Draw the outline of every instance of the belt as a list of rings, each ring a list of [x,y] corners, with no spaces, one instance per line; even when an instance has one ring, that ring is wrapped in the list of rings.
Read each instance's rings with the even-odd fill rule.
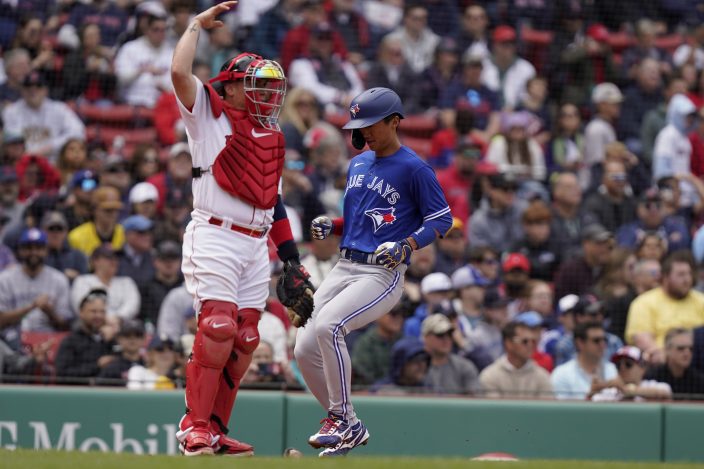
[[[342,248],[340,252],[342,257],[353,262],[357,263],[377,265],[378,264],[376,256],[374,253],[369,253],[357,250],[345,248]]]
[[[230,230],[241,233],[254,238],[263,238],[268,232],[268,228],[260,229],[243,227],[235,224],[230,224],[229,227]],[[215,217],[211,217],[208,221],[211,225],[220,226],[228,229],[227,223],[223,220]]]

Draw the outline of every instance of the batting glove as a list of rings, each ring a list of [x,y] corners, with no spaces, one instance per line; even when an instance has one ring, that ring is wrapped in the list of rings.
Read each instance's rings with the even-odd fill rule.
[[[331,233],[333,229],[333,222],[329,217],[325,216],[319,216],[312,221],[311,226],[311,235],[313,239],[322,240],[327,238]]]
[[[413,250],[412,247],[406,239],[395,242],[387,242],[382,244],[376,249],[375,253],[377,257],[377,262],[387,268],[393,270],[410,257]]]

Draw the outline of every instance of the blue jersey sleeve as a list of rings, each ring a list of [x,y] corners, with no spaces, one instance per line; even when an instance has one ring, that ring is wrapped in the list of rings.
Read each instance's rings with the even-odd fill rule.
[[[448,232],[452,225],[452,217],[449,206],[446,200],[441,187],[433,170],[428,165],[424,165],[413,173],[412,192],[418,206],[420,212],[423,218],[423,225],[412,235],[420,248],[434,241],[436,234],[442,237]]]

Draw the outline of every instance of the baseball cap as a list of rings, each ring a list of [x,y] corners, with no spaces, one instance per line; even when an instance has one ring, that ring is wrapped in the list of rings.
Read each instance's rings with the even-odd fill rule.
[[[452,275],[451,279],[453,287],[456,290],[472,286],[485,287],[489,285],[490,283],[475,267],[467,265],[456,270]]]
[[[82,170],[75,173],[72,178],[70,185],[71,189],[78,187],[82,190],[86,192],[92,191],[98,186],[99,180],[98,175],[92,171],[88,170]]]
[[[181,259],[182,253],[180,245],[174,241],[170,240],[164,240],[157,246],[156,253],[156,257],[159,259]]]
[[[158,202],[159,196],[157,188],[152,184],[148,182],[140,182],[133,187],[130,191],[129,196],[129,202],[133,204],[136,203],[141,203],[145,202],[150,201]]]
[[[142,322],[138,320],[130,319],[124,319],[117,335],[120,336],[134,336],[143,337],[145,334],[145,330]]]
[[[608,83],[602,83],[598,85],[593,89],[592,94],[592,102],[596,104],[601,103],[621,103],[624,99],[622,94],[619,88],[615,84],[606,82]]]
[[[469,49],[463,54],[462,61],[463,65],[477,66],[482,66],[485,58],[484,54],[474,50]]]
[[[477,160],[481,158],[482,154],[482,149],[483,145],[475,138],[470,136],[465,136],[460,142],[457,147],[456,154],[458,156],[475,159]]]
[[[426,275],[421,282],[421,293],[424,294],[435,292],[441,292],[450,291],[453,289],[452,282],[449,276],[441,272],[436,272]]]
[[[105,210],[114,209],[121,210],[123,207],[118,189],[111,186],[103,186],[98,188],[93,192],[92,201],[95,208]]]
[[[613,238],[613,234],[602,225],[597,223],[588,226],[583,230],[582,235],[582,241],[590,241],[600,243],[605,242]]]
[[[637,202],[642,203],[661,202],[662,200],[661,196],[660,191],[657,187],[651,187],[643,192],[639,198]]]
[[[527,311],[517,315],[514,319],[514,322],[524,325],[531,328],[542,326],[544,321],[542,315],[535,311]]]
[[[185,153],[190,157],[191,153],[190,148],[188,144],[184,142],[179,142],[171,146],[169,150],[169,159],[174,158],[180,155]]]
[[[507,306],[511,302],[508,298],[504,296],[496,289],[491,289],[486,291],[483,304],[482,306],[485,308],[499,308]]]
[[[589,294],[579,296],[579,300],[572,310],[575,314],[584,315],[594,315],[598,314],[602,312],[602,303],[595,296],[590,294]]]
[[[492,33],[492,38],[493,42],[512,42],[516,40],[516,33],[515,29],[510,26],[505,25],[501,25],[496,27]]]
[[[33,71],[27,75],[24,79],[22,83],[23,87],[37,86],[40,87],[46,87],[47,85],[46,81],[42,75],[42,74],[36,71]]]
[[[127,163],[122,156],[116,154],[108,155],[103,164],[103,170],[107,172],[118,172],[127,171]]]
[[[104,243],[98,247],[93,251],[91,255],[91,259],[104,258],[113,259],[117,257],[117,253],[109,243]]]
[[[572,312],[575,307],[579,301],[579,296],[574,294],[569,294],[562,297],[558,302],[558,312],[560,315],[565,314],[569,312]]]
[[[454,328],[450,320],[446,315],[437,313],[429,316],[424,319],[421,325],[421,335],[425,336],[429,334],[433,334],[440,335],[445,334],[453,330]]]
[[[521,270],[529,274],[531,267],[530,262],[526,256],[520,253],[511,253],[507,255],[502,264],[502,270],[505,272],[509,272],[515,270]]]
[[[641,351],[638,347],[632,346],[623,346],[616,351],[610,358],[611,362],[616,363],[621,359],[625,358],[629,358],[639,363],[643,363],[643,355]]]
[[[159,18],[165,18],[169,15],[166,10],[160,1],[148,0],[149,1],[139,2],[135,10],[135,15],[147,15]]]
[[[166,335],[155,334],[150,341],[147,348],[148,350],[163,351],[166,349],[168,349],[172,351],[177,350],[173,340]]]
[[[42,231],[36,228],[30,228],[23,231],[20,237],[18,242],[18,246],[39,245],[46,245],[47,241],[46,234]]]
[[[47,230],[52,227],[58,226],[64,229],[68,229],[68,223],[65,216],[61,212],[57,211],[50,211],[45,214],[42,219],[41,223],[41,227]]]
[[[609,32],[607,28],[603,24],[599,23],[594,23],[587,28],[586,33],[587,36],[599,42],[607,42],[609,38]]]
[[[449,37],[445,37],[440,40],[437,46],[435,51],[436,53],[447,52],[458,54],[459,50],[457,42],[453,38]]]
[[[496,172],[498,173],[489,174],[488,178],[491,186],[498,189],[507,189],[516,190],[518,186],[517,181],[515,177],[512,173],[500,173]]]
[[[0,167],[0,183],[18,182],[18,176],[15,169],[12,166],[7,165]]]
[[[146,232],[152,229],[154,224],[150,219],[142,215],[133,215],[123,220],[122,224],[125,232]]]

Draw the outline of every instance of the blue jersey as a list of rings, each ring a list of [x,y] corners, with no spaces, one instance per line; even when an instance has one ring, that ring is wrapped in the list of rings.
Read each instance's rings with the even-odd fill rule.
[[[451,223],[450,209],[432,168],[407,147],[403,145],[397,152],[387,157],[376,158],[374,151],[367,151],[352,159],[349,166],[343,209],[344,225],[342,238],[340,246],[365,252],[374,252],[381,243],[406,239],[426,221],[445,218]]]

